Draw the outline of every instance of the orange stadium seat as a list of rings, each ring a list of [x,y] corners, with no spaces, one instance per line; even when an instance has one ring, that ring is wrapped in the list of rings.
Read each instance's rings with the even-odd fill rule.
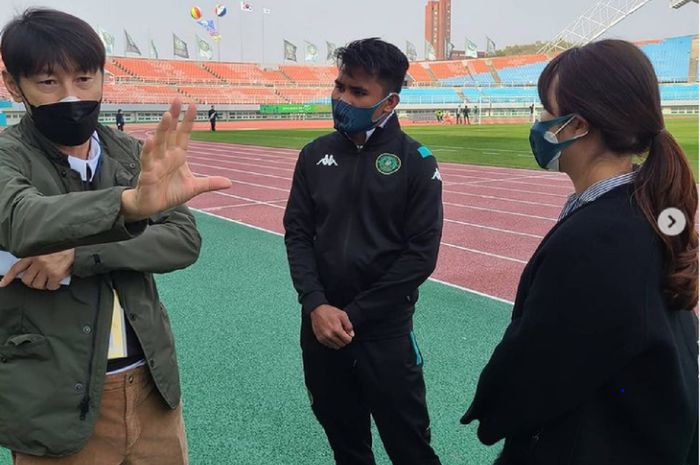
[[[434,84],[435,82],[434,78],[430,74],[424,67],[422,63],[410,62],[408,73],[415,83],[424,84]]]
[[[497,70],[513,67],[538,63],[547,61],[547,56],[543,54],[538,54],[534,55],[525,55],[515,56],[497,57],[491,58],[492,64]]]
[[[172,69],[175,75],[183,78],[183,81],[192,82],[198,82],[215,83],[220,82],[220,79],[208,71],[203,67],[204,63],[190,61],[174,60],[164,60],[159,62],[158,62],[163,69]]]
[[[254,85],[276,85],[288,83],[290,82],[283,74],[278,71],[270,70],[262,70],[256,64],[240,63],[214,63],[210,62],[203,64],[204,68],[227,83],[233,84]]]
[[[272,87],[240,87],[236,86],[226,87],[203,87],[187,86],[178,88],[184,94],[191,97],[195,101],[202,104],[271,104],[286,103],[281,96],[277,95]]]
[[[280,65],[280,71],[295,83],[302,84],[311,85],[315,84],[320,85],[326,85],[333,82],[337,76],[337,68],[331,65],[329,66],[323,65],[319,66],[315,65]]]
[[[429,63],[430,69],[435,77],[439,80],[468,75],[470,73],[462,60],[457,61],[451,61],[435,62]]]
[[[139,85],[120,82],[121,83],[105,83],[104,87],[103,102],[118,104],[124,103],[145,104],[161,104],[170,103],[174,97],[179,97],[183,100],[183,94],[173,87],[161,85]]]
[[[467,61],[467,67],[469,70],[471,75],[474,75],[482,73],[490,73],[490,67],[486,63],[485,59],[472,59]]]
[[[139,58],[113,57],[112,58],[113,63],[118,67],[134,77],[142,80],[161,81],[165,81],[173,77],[161,68],[154,65],[155,60]]]
[[[329,86],[325,88],[313,87],[315,88],[291,87],[278,87],[276,90],[277,94],[281,96],[285,101],[285,103],[293,103],[297,104],[314,102],[325,99],[329,99],[333,88]]]

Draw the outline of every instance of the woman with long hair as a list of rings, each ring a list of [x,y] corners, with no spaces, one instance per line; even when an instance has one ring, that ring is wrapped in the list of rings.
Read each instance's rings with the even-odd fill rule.
[[[568,199],[557,223],[545,237],[523,271],[510,324],[479,379],[475,398],[461,422],[479,421],[478,438],[487,445],[506,439],[497,465],[674,465],[698,463],[698,373],[697,318],[693,310],[698,300],[698,235],[696,229],[697,189],[687,158],[664,124],[656,75],[648,58],[633,44],[618,40],[604,40],[565,51],[551,60],[539,78],[538,91],[545,110],[531,129],[530,144],[540,167],[567,173],[576,191]],[[673,207],[685,215],[686,228],[676,235],[664,234],[662,210]],[[634,162],[637,157],[645,159],[639,167]]]

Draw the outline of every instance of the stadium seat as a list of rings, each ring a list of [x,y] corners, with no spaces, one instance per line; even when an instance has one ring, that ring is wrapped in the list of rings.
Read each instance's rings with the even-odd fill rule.
[[[691,53],[691,47],[693,36],[684,36],[655,41],[649,41],[640,45],[640,49],[648,56],[654,67],[659,81],[664,82],[687,82],[689,78],[689,73]]]

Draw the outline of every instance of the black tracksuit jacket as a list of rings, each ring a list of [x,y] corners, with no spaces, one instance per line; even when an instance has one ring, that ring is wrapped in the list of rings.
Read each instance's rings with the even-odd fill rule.
[[[418,296],[418,288],[435,269],[442,229],[442,184],[436,161],[429,150],[402,132],[397,118],[394,114],[383,128],[378,128],[360,149],[346,136],[337,132],[316,139],[302,149],[297,162],[291,192],[284,217],[285,239],[292,278],[305,316],[322,304],[329,304],[346,311],[354,327],[357,340],[392,337],[408,333],[412,328],[412,317]]]

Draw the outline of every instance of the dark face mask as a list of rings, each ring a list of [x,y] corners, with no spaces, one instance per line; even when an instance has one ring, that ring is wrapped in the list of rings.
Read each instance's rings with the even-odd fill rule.
[[[65,146],[77,146],[86,142],[94,132],[97,126],[101,102],[92,100],[83,100],[79,101],[63,101],[55,103],[37,106],[28,104],[31,111],[31,117],[40,132],[55,144]]]

